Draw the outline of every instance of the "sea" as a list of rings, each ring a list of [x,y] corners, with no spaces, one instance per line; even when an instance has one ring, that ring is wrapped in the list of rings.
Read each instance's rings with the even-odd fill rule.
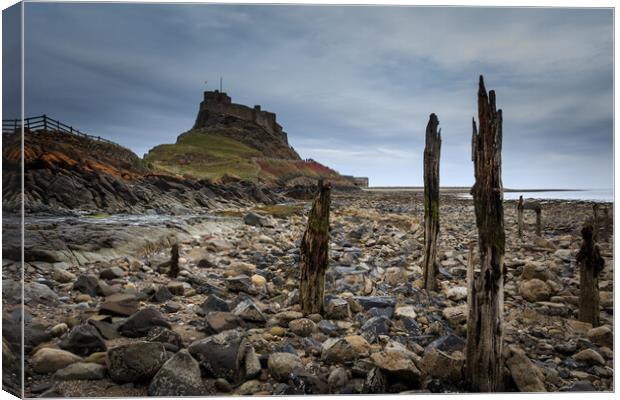
[[[533,192],[529,191],[517,192],[504,192],[504,200],[518,200],[520,195],[522,195],[524,199],[549,199],[572,200],[581,200],[599,202],[614,202],[614,193],[613,189],[597,189],[595,190],[558,191],[539,191]]]
[[[579,190],[535,191],[516,191],[504,192],[504,200],[518,200],[520,196],[523,196],[524,200],[530,199],[545,200],[575,200],[599,202],[614,202],[614,193],[613,189],[597,189],[595,190]],[[459,197],[471,198],[471,195],[467,193],[458,193]]]
[[[553,199],[558,200],[577,200],[599,202],[614,202],[614,189],[595,189],[573,190],[514,190],[504,192],[504,200],[518,200],[519,196],[523,196],[524,200],[528,199],[549,200]],[[422,192],[424,187],[372,187],[365,190],[374,191],[409,191]],[[471,198],[469,192],[469,188],[459,188],[450,187],[446,188],[442,188],[440,192],[444,194],[452,193],[458,197]]]

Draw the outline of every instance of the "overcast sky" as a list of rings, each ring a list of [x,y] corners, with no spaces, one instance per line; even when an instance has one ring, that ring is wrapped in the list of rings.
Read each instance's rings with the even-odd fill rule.
[[[447,186],[473,184],[473,167],[470,156],[471,119],[476,113],[477,77],[483,73],[488,89],[496,89],[498,106],[504,113],[503,183],[509,188],[610,188],[613,181],[612,11],[608,9],[555,9],[287,6],[255,6],[123,4],[26,4],[25,34],[26,115],[47,114],[83,130],[115,140],[141,155],[157,144],[175,142],[176,136],[192,127],[204,89],[215,89],[224,76],[224,89],[238,104],[257,105],[275,113],[288,134],[290,142],[303,158],[313,158],[345,174],[368,176],[372,185],[422,185],[424,133],[430,112],[438,115],[442,132],[441,184]],[[5,108],[5,118],[16,111]]]

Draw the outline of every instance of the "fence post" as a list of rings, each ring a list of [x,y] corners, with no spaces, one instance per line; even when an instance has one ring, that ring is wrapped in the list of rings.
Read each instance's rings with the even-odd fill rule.
[[[48,128],[47,127],[47,117],[45,113],[43,116],[44,131],[45,130],[46,132]]]

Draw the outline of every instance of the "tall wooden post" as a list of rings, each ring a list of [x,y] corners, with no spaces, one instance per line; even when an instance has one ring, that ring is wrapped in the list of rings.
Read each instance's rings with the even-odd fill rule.
[[[324,185],[322,180],[319,180],[317,195],[313,203],[308,219],[308,224],[303,236],[300,249],[300,267],[301,271],[300,288],[300,301],[302,312],[306,314],[322,313],[323,309],[325,272],[328,265],[329,218],[331,190],[329,183]]]
[[[518,234],[519,238],[521,238],[523,233],[523,211],[524,213],[523,198],[521,194],[517,205],[518,221]]]
[[[602,237],[602,241],[609,242],[613,229],[613,224],[611,219],[609,215],[609,208],[605,207],[607,208],[603,208],[604,229],[604,233]]]
[[[437,242],[439,231],[439,170],[441,143],[441,130],[437,130],[439,122],[437,117],[434,113],[430,115],[426,130],[426,143],[424,153],[424,212],[425,230],[424,234],[425,250],[423,264],[423,280],[425,289],[431,291],[436,290],[436,277],[438,269],[436,262],[437,248]]]
[[[580,321],[590,323],[594,326],[599,326],[599,299],[598,276],[604,267],[604,259],[601,257],[599,248],[594,239],[593,227],[591,223],[586,222],[581,231],[583,240],[581,248],[576,257],[577,262],[580,268],[580,295],[579,312],[578,317]]]
[[[594,203],[593,208],[593,238],[595,242],[599,242],[599,232],[600,228],[599,219],[599,212],[598,214],[599,208],[599,204]]]
[[[502,110],[496,110],[495,94],[493,90],[487,95],[482,75],[480,76],[478,96],[478,114],[480,126],[477,132],[475,119],[473,123],[472,148],[472,158],[475,168],[475,183],[471,191],[474,201],[480,259],[480,274],[476,277],[472,277],[473,284],[468,284],[472,290],[467,326],[466,371],[469,380],[474,390],[486,392],[500,391],[503,387],[503,361],[502,357],[503,333],[502,323],[503,317],[503,267],[505,247],[503,200],[503,191],[501,175],[502,123]]]

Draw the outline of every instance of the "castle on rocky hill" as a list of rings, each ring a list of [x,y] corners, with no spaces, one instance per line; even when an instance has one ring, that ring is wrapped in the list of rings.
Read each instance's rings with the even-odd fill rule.
[[[203,100],[200,104],[199,112],[193,129],[198,129],[204,127],[211,116],[215,114],[233,116],[243,120],[255,123],[273,136],[279,137],[288,146],[288,140],[287,135],[276,121],[276,114],[271,112],[261,110],[261,105],[256,105],[252,108],[244,105],[232,103],[231,98],[227,93],[216,90],[214,91],[205,91]]]

